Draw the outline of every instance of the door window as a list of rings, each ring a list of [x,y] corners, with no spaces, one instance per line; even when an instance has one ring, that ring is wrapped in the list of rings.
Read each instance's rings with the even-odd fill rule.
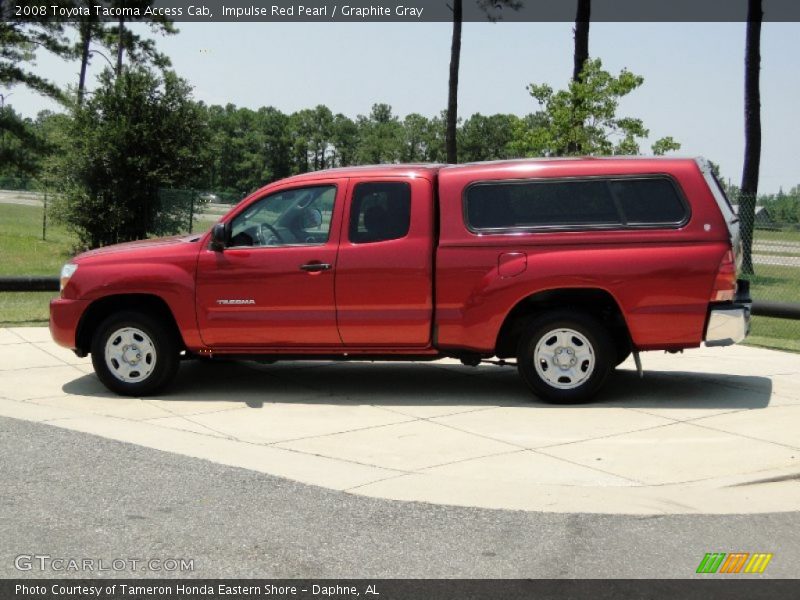
[[[349,233],[349,241],[359,244],[391,240],[402,238],[408,234],[410,226],[411,200],[410,186],[405,182],[381,182],[377,183],[360,183],[355,188],[352,200]]]
[[[336,193],[336,187],[332,185],[290,189],[269,195],[255,202],[234,218],[231,224],[230,247],[245,246],[275,246],[324,244],[328,241]]]

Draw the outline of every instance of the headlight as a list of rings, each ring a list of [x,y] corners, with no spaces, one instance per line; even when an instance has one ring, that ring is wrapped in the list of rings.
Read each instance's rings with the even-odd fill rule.
[[[65,287],[72,275],[77,271],[78,265],[71,263],[67,263],[61,268],[60,279],[60,290],[63,291]]]

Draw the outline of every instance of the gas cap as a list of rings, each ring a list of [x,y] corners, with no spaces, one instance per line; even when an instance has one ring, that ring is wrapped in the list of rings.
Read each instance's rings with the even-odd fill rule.
[[[506,252],[500,254],[498,258],[498,270],[501,277],[508,278],[516,276],[524,272],[527,267],[527,255],[523,252]]]

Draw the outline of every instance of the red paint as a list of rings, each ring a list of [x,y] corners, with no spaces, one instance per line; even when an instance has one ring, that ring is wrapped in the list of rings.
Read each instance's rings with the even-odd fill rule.
[[[501,278],[507,278],[516,276],[522,274],[527,268],[527,254],[523,252],[503,252],[498,257],[498,271]]]
[[[337,192],[329,239],[326,244],[212,250],[209,234],[112,246],[83,254],[73,260],[79,267],[60,297],[51,303],[51,331],[57,343],[74,349],[80,318],[94,301],[120,294],[150,294],[162,299],[172,313],[189,352],[242,353],[418,355],[465,350],[492,355],[503,320],[519,302],[540,291],[579,288],[603,289],[616,299],[637,349],[675,349],[700,345],[711,296],[720,284],[717,272],[731,246],[724,220],[696,162],[688,159],[582,159],[578,160],[525,160],[446,167],[424,166],[386,166],[338,169],[301,175],[271,184],[252,194],[221,220],[227,222],[258,199],[274,192],[312,184],[336,184]],[[634,174],[670,174],[691,204],[691,219],[681,229],[599,230],[478,235],[469,231],[464,223],[462,201],[465,186],[477,181]],[[382,242],[355,244],[348,239],[351,194],[357,182],[407,181],[412,189],[411,229],[406,237]],[[318,272],[302,271],[299,266],[313,262],[330,263],[332,269]],[[246,304],[218,304],[219,299],[254,301]]]

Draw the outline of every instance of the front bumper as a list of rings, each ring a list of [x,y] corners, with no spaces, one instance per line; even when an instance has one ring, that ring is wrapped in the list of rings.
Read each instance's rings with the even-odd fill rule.
[[[742,342],[750,332],[751,310],[752,302],[749,295],[749,281],[739,280],[737,287],[737,295],[734,302],[726,305],[715,305],[710,309],[704,339],[706,346],[727,346]]]
[[[50,301],[50,313],[49,326],[51,335],[56,343],[61,346],[74,350],[77,348],[77,343],[76,336],[79,323],[88,302],[81,300],[64,299],[59,297]]]

